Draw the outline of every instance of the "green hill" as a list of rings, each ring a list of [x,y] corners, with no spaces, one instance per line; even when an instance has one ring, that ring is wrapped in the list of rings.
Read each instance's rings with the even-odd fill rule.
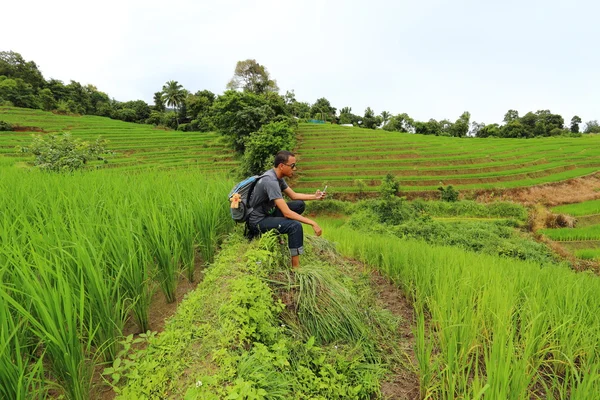
[[[297,150],[299,162],[298,190],[307,192],[328,186],[337,192],[358,192],[358,180],[362,180],[365,185],[364,191],[377,191],[383,177],[389,172],[397,177],[402,191],[419,191],[434,190],[441,185],[451,185],[459,189],[482,189],[523,187],[564,180],[593,173],[600,169],[600,137],[593,135],[576,138],[498,139],[488,138],[461,138],[429,136],[327,125],[301,124],[299,131],[299,145]]]
[[[0,120],[21,126],[14,132],[0,132],[0,156],[9,157],[10,161],[2,160],[1,164],[12,164],[16,162],[31,159],[31,157],[17,152],[17,148],[31,144],[31,134],[36,134],[69,132],[75,137],[92,141],[99,137],[109,141],[108,148],[117,153],[110,160],[109,167],[125,169],[137,169],[149,166],[164,167],[198,166],[203,170],[229,170],[237,164],[231,157],[231,152],[218,140],[219,136],[215,133],[181,132],[156,128],[150,125],[128,123],[103,117],[89,116],[64,116],[33,109],[6,107],[0,107]]]

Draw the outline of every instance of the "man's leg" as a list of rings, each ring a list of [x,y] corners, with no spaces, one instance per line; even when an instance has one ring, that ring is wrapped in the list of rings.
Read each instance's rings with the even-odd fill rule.
[[[293,211],[299,214],[303,214],[305,210],[305,202],[301,200],[294,200],[296,201],[291,201],[287,202],[288,207]],[[273,214],[274,217],[283,217],[283,216],[282,212],[278,209],[276,209]]]
[[[257,228],[262,232],[266,232],[272,229],[276,230],[280,233],[288,235],[288,245],[292,259],[292,265],[295,267],[299,265],[299,258],[298,256],[304,252],[303,245],[303,230],[302,225],[300,222],[281,217],[268,217],[257,223]]]

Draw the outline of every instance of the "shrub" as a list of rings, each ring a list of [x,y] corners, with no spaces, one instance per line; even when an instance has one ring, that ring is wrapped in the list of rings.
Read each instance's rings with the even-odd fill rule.
[[[445,189],[442,185],[438,189],[440,192],[441,199],[442,201],[451,202],[456,202],[458,199],[459,193],[458,191],[454,189],[452,185],[448,185]]]
[[[242,166],[243,175],[250,175],[259,174],[265,171],[272,164],[274,155],[280,150],[292,150],[295,146],[294,130],[285,122],[273,122],[261,127],[258,132],[253,133],[244,140],[245,150]]]
[[[380,195],[382,199],[387,200],[394,198],[398,194],[399,190],[399,184],[396,179],[392,174],[388,173],[382,181],[380,188]]]
[[[12,131],[13,129],[13,125],[5,121],[1,121],[0,119],[0,131]]]
[[[102,156],[110,152],[105,147],[106,141],[99,138],[92,144],[73,138],[70,134],[66,133],[62,135],[34,136],[33,142],[29,148],[22,148],[22,152],[27,153],[31,153],[35,155],[34,165],[43,170],[56,172],[67,171],[72,171],[84,168],[89,161],[94,159],[108,161]]]

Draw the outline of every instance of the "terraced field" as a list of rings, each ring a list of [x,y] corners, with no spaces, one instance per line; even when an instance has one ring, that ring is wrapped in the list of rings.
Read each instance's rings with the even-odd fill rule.
[[[560,242],[562,246],[568,249],[578,258],[600,260],[600,200],[593,200],[585,202],[554,207],[552,211],[556,213],[562,213],[570,215],[577,219],[576,227],[571,228],[546,229],[539,231],[552,240]]]
[[[168,168],[192,166],[208,171],[230,170],[238,164],[232,159],[230,150],[220,143],[216,133],[182,132],[158,129],[149,125],[133,124],[102,117],[88,116],[61,116],[37,110],[18,108],[0,107],[0,119],[24,127],[15,132],[0,132],[0,166],[31,160],[31,156],[19,153],[18,149],[31,143],[31,134],[70,132],[76,138],[93,141],[100,137],[109,141],[108,149],[117,152],[111,159],[107,167],[125,169],[137,169],[149,167]]]
[[[564,180],[593,173],[600,169],[600,137],[596,136],[577,138],[545,138],[525,140],[501,139],[454,138],[427,136],[327,125],[301,124],[299,131],[299,145],[297,150],[299,162],[298,191],[310,192],[327,184],[332,191],[343,193],[358,192],[359,179],[365,184],[364,191],[377,191],[382,179],[389,172],[397,177],[402,191],[424,191],[437,189],[440,185],[452,185],[458,189],[482,189],[523,187]]]

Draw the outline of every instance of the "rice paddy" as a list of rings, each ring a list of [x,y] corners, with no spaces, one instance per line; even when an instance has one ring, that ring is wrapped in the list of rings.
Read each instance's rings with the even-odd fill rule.
[[[377,191],[383,177],[389,172],[397,177],[402,191],[421,191],[434,190],[441,185],[452,185],[456,188],[466,190],[521,187],[564,180],[593,173],[600,169],[600,137],[566,138],[543,138],[527,140],[435,137],[329,125],[318,125],[302,124],[299,130],[300,139],[298,148],[299,172],[297,188],[309,192],[328,184],[333,192],[344,193]]]
[[[109,163],[101,167],[117,168],[121,170],[135,170],[151,168],[175,168],[196,167],[204,171],[231,171],[238,163],[232,159],[230,151],[219,141],[219,137],[216,133],[182,132],[161,129],[148,125],[129,123],[103,117],[89,116],[62,116],[38,110],[19,108],[0,107],[0,120],[19,125],[19,130],[15,132],[0,132],[0,160],[7,163],[25,162],[32,159],[31,155],[22,154],[19,149],[30,144],[32,134],[43,134],[70,132],[74,138],[90,141],[94,141],[99,137],[109,141],[107,148],[116,153],[109,158]]]
[[[599,311],[600,282],[596,276],[576,273],[565,267],[553,267],[465,252],[454,248],[430,246],[422,242],[402,240],[384,235],[369,235],[343,227],[324,225],[325,236],[336,243],[338,249],[345,255],[368,263],[394,281],[413,300],[417,317],[415,335],[422,398],[496,398],[500,399],[551,398],[590,399],[600,394],[600,361],[598,354],[600,324]]]
[[[46,398],[49,390],[54,389],[72,399],[89,399],[92,373],[95,365],[116,359],[126,320],[133,318],[140,332],[152,329],[148,317],[151,297],[159,287],[168,303],[175,301],[175,293],[180,274],[192,279],[198,262],[211,263],[217,244],[232,225],[224,199],[233,183],[222,176],[208,176],[196,170],[150,171],[140,174],[125,174],[113,170],[59,175],[5,167],[0,183],[0,317],[2,344],[0,351],[0,398],[13,399]]]

